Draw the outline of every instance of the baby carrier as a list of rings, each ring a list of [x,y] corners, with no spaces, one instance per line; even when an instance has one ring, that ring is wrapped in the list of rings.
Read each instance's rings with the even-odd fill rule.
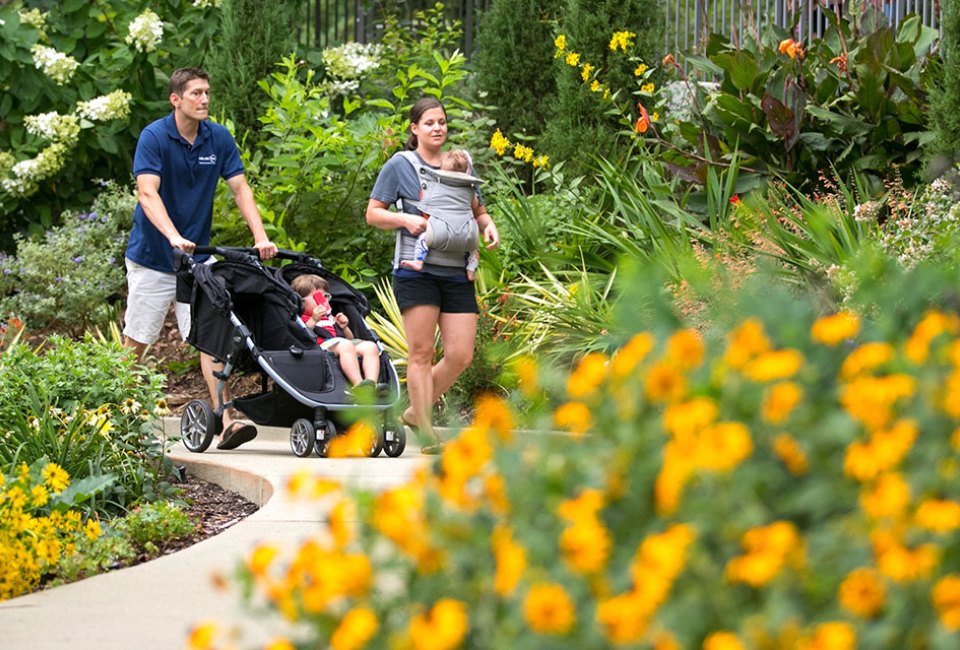
[[[463,266],[465,254],[477,248],[479,232],[471,207],[477,188],[482,182],[479,178],[462,172],[438,170],[424,164],[413,151],[403,151],[398,154],[414,168],[420,185],[420,198],[416,201],[398,199],[398,210],[413,207],[429,217],[433,234],[432,241],[428,242],[430,249],[425,262],[442,266]],[[403,238],[398,230],[395,265],[402,259],[414,258],[414,242],[408,238]]]

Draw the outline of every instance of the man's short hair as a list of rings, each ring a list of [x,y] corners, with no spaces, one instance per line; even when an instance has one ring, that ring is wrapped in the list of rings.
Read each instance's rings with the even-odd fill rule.
[[[209,75],[205,70],[195,67],[189,67],[176,70],[171,76],[168,85],[168,94],[182,95],[188,83],[195,79],[202,79],[209,82]]]

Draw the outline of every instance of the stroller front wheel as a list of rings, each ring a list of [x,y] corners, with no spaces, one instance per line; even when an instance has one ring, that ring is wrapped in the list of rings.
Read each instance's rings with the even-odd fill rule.
[[[295,421],[291,428],[290,435],[290,442],[291,448],[294,454],[299,457],[307,457],[312,453],[316,442],[316,431],[312,422],[305,418],[300,418]]]
[[[325,458],[328,456],[330,443],[336,436],[338,432],[336,426],[332,420],[327,419],[324,427],[317,434],[315,444],[315,450],[318,456]]]
[[[214,437],[219,431],[221,423],[210,404],[202,400],[192,400],[186,406],[181,416],[180,431],[184,445],[190,452],[201,453],[208,449]]]
[[[381,443],[383,451],[388,457],[393,458],[399,457],[403,453],[406,443],[406,433],[402,424],[396,419],[387,419],[384,424]]]

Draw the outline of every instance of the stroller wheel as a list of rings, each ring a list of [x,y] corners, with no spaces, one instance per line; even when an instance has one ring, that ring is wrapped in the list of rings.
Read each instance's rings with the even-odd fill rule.
[[[399,457],[403,453],[406,443],[406,431],[398,419],[390,419],[385,421],[382,436],[382,445],[384,452],[388,457],[393,458]]]
[[[299,457],[307,457],[312,453],[316,442],[316,431],[312,422],[305,418],[300,418],[295,421],[291,428],[290,435],[290,442],[291,448],[294,454]]]
[[[367,457],[376,457],[380,454],[382,447],[383,433],[379,431],[371,436],[370,445],[364,449],[364,452]]]
[[[214,437],[219,431],[221,423],[208,402],[201,400],[192,400],[186,406],[181,416],[180,431],[184,445],[190,451],[196,453],[202,453],[209,447]]]
[[[327,457],[330,443],[337,434],[336,426],[332,420],[327,419],[325,427],[319,431],[315,441],[315,450],[318,456],[323,457]]]

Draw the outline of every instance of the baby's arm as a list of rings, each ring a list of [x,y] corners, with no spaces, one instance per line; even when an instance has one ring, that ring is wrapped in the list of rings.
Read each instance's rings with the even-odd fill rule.
[[[336,322],[340,327],[343,332],[345,338],[350,339],[354,338],[353,334],[349,326],[349,320],[347,316],[343,313],[338,313],[335,317]]]

